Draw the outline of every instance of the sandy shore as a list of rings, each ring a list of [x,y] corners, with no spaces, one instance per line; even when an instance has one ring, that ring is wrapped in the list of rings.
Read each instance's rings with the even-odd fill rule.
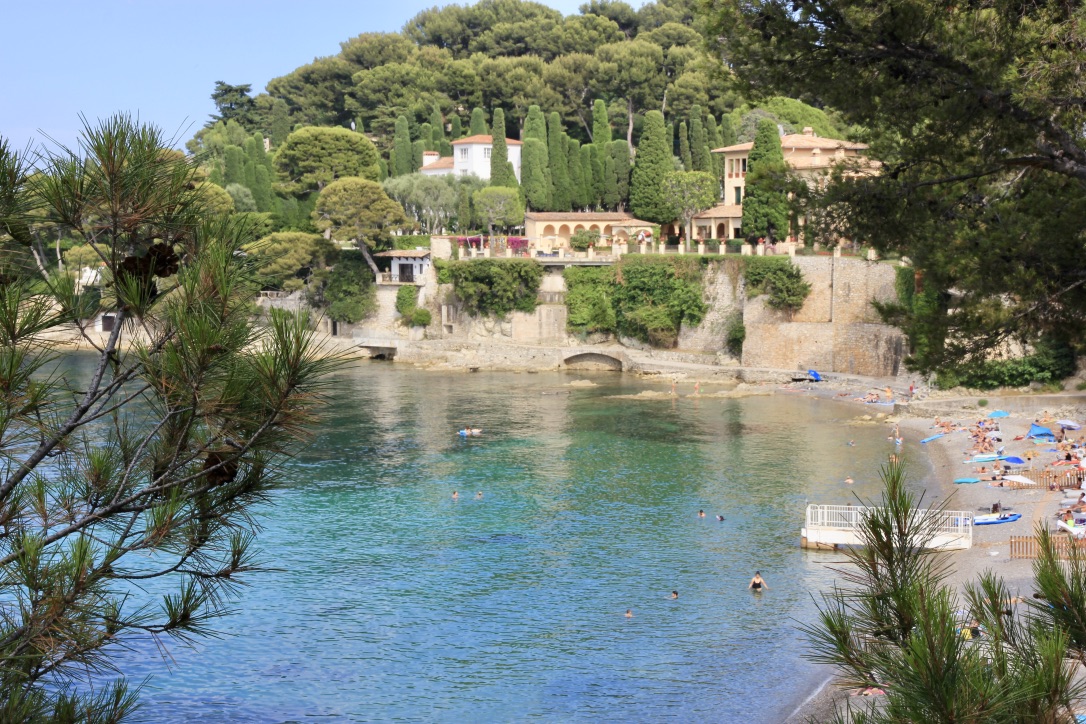
[[[950,509],[979,513],[988,511],[993,503],[998,502],[1023,516],[1014,523],[975,527],[972,549],[949,553],[953,581],[962,589],[983,571],[990,570],[1003,577],[1012,593],[1029,597],[1032,593],[1032,560],[1011,560],[1009,553],[1009,536],[1030,535],[1038,523],[1048,525],[1064,497],[1059,491],[1051,492],[1046,489],[1011,490],[990,486],[989,482],[955,485],[954,478],[977,476],[975,464],[963,464],[970,456],[972,441],[967,431],[950,433],[921,447],[924,460],[914,460],[909,472],[914,481],[918,478],[925,493],[925,503],[945,502]],[[1067,394],[1059,405],[1052,405],[1050,396],[1045,401],[1046,408],[1031,411],[1021,397],[1015,397],[1014,408],[1021,410],[999,420],[1007,455],[1020,455],[1027,450],[1038,450],[1037,466],[1056,459],[1055,454],[1043,452],[1051,447],[1034,445],[1030,440],[1013,440],[1027,433],[1032,422],[1048,412],[1052,419],[1086,420],[1086,396]],[[877,420],[873,407],[853,402],[853,398],[866,390],[852,389],[857,395],[841,396],[839,390],[828,388],[809,391],[810,395],[856,406],[858,417],[871,416],[871,423],[889,426],[896,422],[906,440],[913,444],[936,433],[931,416],[914,417],[900,404],[895,412]],[[832,719],[836,707],[845,707],[850,693],[834,684],[831,670],[827,667],[827,678],[785,722],[791,724]],[[975,423],[1000,407],[1001,398],[991,395],[987,407],[979,408],[970,400],[962,400],[956,413],[941,416],[966,425]],[[1085,431],[1071,433],[1076,437]]]

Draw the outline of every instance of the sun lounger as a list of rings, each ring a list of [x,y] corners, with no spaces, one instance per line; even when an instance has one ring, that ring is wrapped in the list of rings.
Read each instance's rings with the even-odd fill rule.
[[[1080,526],[1072,526],[1063,521],[1058,521],[1057,526],[1058,528],[1071,534],[1075,539],[1080,539],[1086,536],[1086,527]]]

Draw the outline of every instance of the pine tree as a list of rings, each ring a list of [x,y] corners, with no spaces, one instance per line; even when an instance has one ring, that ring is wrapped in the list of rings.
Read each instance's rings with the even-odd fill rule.
[[[663,114],[654,110],[645,114],[644,123],[631,176],[630,187],[630,208],[634,215],[641,219],[658,223],[667,223],[674,219],[674,211],[664,198],[662,187],[664,177],[673,170],[672,157],[666,138],[666,129]]]
[[[586,189],[580,142],[575,139],[567,137],[567,155],[571,194],[570,194],[572,209],[583,210],[588,206],[588,194]]]
[[[402,115],[396,119],[393,146],[394,153],[392,168],[392,175],[397,176],[406,175],[414,172],[418,168],[412,169],[413,152],[407,118]]]
[[[684,169],[688,171],[693,170],[693,161],[688,136],[688,131],[686,121],[682,121],[679,125],[679,138],[680,156]]]
[[[691,153],[695,171],[701,171],[710,172],[712,164],[708,138],[704,124],[702,110],[700,105],[694,105],[691,111],[690,134]]]
[[[461,119],[459,115],[453,115],[451,122],[451,140],[457,140],[463,137],[463,128]]]
[[[469,136],[480,135],[488,135],[489,133],[484,112],[481,108],[477,107],[472,110],[470,119]]]
[[[547,144],[547,134],[546,119],[538,105],[531,105],[529,109],[524,128],[524,132],[521,139],[523,141],[533,138]]]
[[[437,149],[433,136],[434,134],[433,128],[429,122],[425,122],[419,126],[419,141],[423,142],[424,151],[436,151]]]
[[[513,166],[508,160],[508,152],[505,134],[500,131],[505,128],[504,111],[500,108],[493,110],[493,130],[489,185],[515,188],[519,187]]]
[[[788,234],[789,204],[785,187],[787,171],[782,152],[778,128],[772,120],[763,119],[758,125],[754,142],[748,157],[748,170],[744,188],[742,227],[744,235],[750,240],[765,237],[772,240],[782,238]]]
[[[628,145],[625,139],[621,139],[611,142],[611,156],[613,160],[613,168],[618,197],[618,207],[623,209],[627,205],[629,196],[629,184],[631,165]]]
[[[592,114],[593,124],[593,136],[592,140],[593,144],[599,144],[603,145],[611,143],[611,129],[605,102],[603,100],[597,99],[594,103]]]
[[[537,138],[529,137],[523,142],[522,151],[522,184],[527,205],[530,210],[548,210],[551,205],[551,185],[548,170],[549,161],[547,146]]]
[[[567,137],[563,130],[560,115],[556,112],[552,112],[548,118],[548,163],[551,173],[551,209],[555,211],[569,211],[572,207],[572,194],[567,155]]]

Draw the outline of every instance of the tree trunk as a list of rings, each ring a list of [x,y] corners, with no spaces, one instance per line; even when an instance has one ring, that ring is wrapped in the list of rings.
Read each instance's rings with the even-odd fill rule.
[[[356,244],[362,253],[365,260],[375,275],[375,280],[380,281],[380,272],[372,257],[366,244],[364,241],[356,240]]]

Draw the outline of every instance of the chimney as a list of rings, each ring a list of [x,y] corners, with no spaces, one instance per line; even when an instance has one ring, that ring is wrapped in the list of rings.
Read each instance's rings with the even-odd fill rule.
[[[435,162],[439,160],[440,156],[439,152],[433,151],[425,151],[423,154],[422,167],[424,168]]]
[[[804,136],[808,136],[812,137],[815,135],[812,127],[808,126],[803,128],[802,132]]]
[[[777,124],[779,136],[783,136],[785,135],[784,128],[783,124]]]

